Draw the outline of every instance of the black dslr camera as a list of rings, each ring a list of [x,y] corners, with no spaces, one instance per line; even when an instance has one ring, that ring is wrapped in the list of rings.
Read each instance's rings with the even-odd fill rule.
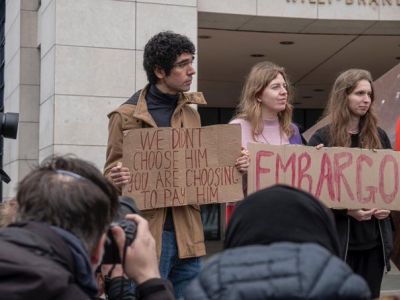
[[[9,138],[16,139],[17,135],[19,117],[19,113],[4,113],[0,112],[0,136],[5,138]],[[11,179],[8,175],[4,170],[0,168],[0,179],[6,183],[9,183]]]
[[[141,214],[137,207],[133,199],[129,197],[125,196],[121,196],[119,199],[120,206],[119,207],[116,215],[112,223],[110,228],[107,233],[107,240],[105,246],[103,259],[102,264],[121,264],[123,258],[120,257],[118,248],[114,238],[111,231],[111,227],[118,225],[124,230],[126,238],[123,253],[125,253],[127,247],[132,243],[136,236],[136,231],[137,227],[135,222],[125,219],[126,214]]]
[[[0,134],[2,137],[16,139],[18,126],[19,117],[19,113],[0,113]]]

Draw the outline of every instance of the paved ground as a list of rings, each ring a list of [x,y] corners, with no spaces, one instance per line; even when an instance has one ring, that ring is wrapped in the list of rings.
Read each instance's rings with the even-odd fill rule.
[[[400,271],[393,265],[392,264],[392,269],[389,273],[385,274],[383,279],[382,286],[382,295],[393,295],[395,294],[400,295]],[[207,254],[208,254],[206,258],[222,250],[222,242],[220,241],[209,241],[205,244],[207,244]]]
[[[400,272],[392,263],[392,269],[389,273],[385,274],[383,279],[382,286],[382,294],[388,295],[392,295],[395,294],[400,295]]]

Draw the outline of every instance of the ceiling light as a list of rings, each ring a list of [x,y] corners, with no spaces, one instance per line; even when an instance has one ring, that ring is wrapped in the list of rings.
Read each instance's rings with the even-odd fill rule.
[[[299,102],[294,102],[293,105],[301,105],[303,103]]]
[[[266,55],[262,54],[258,54],[260,53],[256,54],[252,54],[249,56],[254,57],[263,57]]]
[[[325,90],[320,88],[315,88],[314,91],[317,92],[322,92]]]
[[[280,44],[283,45],[291,45],[295,43],[292,41],[281,41]]]
[[[394,58],[397,60],[400,60],[400,56]]]
[[[304,96],[301,98],[306,99],[311,99],[313,97],[311,96]]]
[[[209,35],[199,35],[198,38],[201,39],[211,39],[211,36]]]

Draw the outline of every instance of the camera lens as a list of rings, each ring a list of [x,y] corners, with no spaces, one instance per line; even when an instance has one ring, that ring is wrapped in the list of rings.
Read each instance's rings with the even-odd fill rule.
[[[136,225],[134,222],[126,220],[125,217],[128,214],[141,214],[137,207],[134,200],[132,198],[125,196],[119,196],[119,207],[116,215],[111,225],[118,225],[125,231],[126,241],[129,245],[133,241],[136,235]],[[111,229],[107,233],[107,242],[104,249],[103,264],[114,264],[121,263],[121,259],[119,256],[119,251],[115,241],[112,234]]]
[[[1,121],[0,128],[0,133],[3,137],[8,138],[16,139],[17,135],[19,117],[19,113],[0,113],[0,123]]]

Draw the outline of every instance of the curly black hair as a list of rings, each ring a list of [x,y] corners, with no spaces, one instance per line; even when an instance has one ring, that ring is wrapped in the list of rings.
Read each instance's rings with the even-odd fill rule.
[[[169,31],[165,31],[157,34],[150,39],[147,43],[144,50],[144,55],[143,66],[146,72],[148,80],[151,84],[156,84],[158,79],[154,72],[156,67],[158,67],[165,71],[166,75],[169,75],[178,56],[184,53],[189,53],[193,55],[195,54],[195,47],[188,37]]]

